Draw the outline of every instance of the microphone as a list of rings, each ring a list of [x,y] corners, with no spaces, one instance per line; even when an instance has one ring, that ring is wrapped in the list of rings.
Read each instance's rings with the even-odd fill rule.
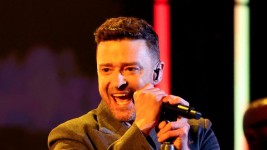
[[[174,105],[167,103],[162,103],[162,108],[163,118],[169,120],[176,120],[178,116],[181,116],[190,119],[199,119],[203,116],[202,115],[199,111],[197,111],[192,107],[187,106],[180,104],[174,104]]]

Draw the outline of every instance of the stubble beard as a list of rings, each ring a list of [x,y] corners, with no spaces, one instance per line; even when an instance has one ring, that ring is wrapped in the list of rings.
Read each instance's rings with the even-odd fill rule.
[[[123,122],[134,121],[136,115],[134,107],[129,108],[131,109],[127,108],[118,108],[120,109],[112,107],[111,110],[112,115],[113,113],[114,118],[118,120]]]

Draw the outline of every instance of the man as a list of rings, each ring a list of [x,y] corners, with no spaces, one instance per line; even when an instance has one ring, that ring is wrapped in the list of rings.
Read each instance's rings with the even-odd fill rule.
[[[200,118],[200,120],[188,119],[178,116],[177,120],[168,122],[161,118],[161,113],[162,103],[190,105],[189,103],[180,97],[168,94],[155,86],[162,80],[164,63],[160,59],[158,41],[158,37],[151,25],[142,19],[131,17],[119,17],[117,18],[111,18],[105,21],[94,33],[97,46],[97,55],[96,55],[99,90],[102,100],[97,108],[78,118],[66,122],[53,129],[48,138],[48,143],[49,149],[100,149],[98,150],[111,149],[135,150],[144,149],[160,149],[161,143],[169,139],[173,139],[172,143],[175,148],[180,150],[197,149],[219,149],[218,141],[211,128],[211,122],[207,119]]]
[[[265,150],[267,147],[267,97],[263,98],[260,98],[256,100],[252,101],[245,113],[244,115],[243,122],[243,127],[246,139],[248,143],[250,150]]]

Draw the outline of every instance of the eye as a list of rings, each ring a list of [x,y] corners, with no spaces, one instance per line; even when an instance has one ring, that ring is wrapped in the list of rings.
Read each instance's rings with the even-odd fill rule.
[[[102,72],[109,72],[110,70],[110,68],[102,68],[102,70],[101,68]]]
[[[133,67],[129,67],[125,69],[129,71],[135,71],[139,69],[137,68]]]
[[[99,70],[100,73],[104,75],[108,75],[109,74],[112,72],[112,68],[108,67],[101,67]]]
[[[126,74],[136,74],[140,72],[140,67],[132,66],[128,66],[130,67],[125,67],[123,72]]]

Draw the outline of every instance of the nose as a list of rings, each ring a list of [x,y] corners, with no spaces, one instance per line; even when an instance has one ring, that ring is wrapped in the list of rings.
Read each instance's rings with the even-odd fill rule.
[[[115,87],[119,89],[119,90],[123,90],[127,85],[127,83],[125,79],[125,75],[124,77],[121,73],[117,73],[113,79],[114,88]]]

